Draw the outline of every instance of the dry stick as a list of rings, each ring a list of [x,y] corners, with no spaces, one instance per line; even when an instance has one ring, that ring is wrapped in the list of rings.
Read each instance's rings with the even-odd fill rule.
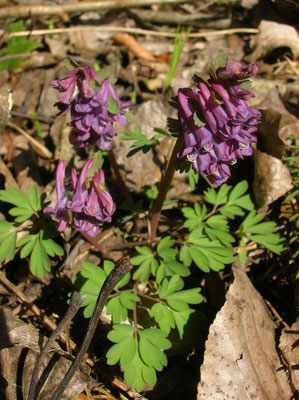
[[[107,277],[104,283],[98,296],[93,314],[89,322],[87,329],[86,335],[83,342],[79,352],[76,358],[63,379],[60,383],[50,400],[59,400],[62,396],[63,393],[69,384],[72,378],[79,367],[88,349],[96,329],[100,315],[107,300],[113,289],[124,276],[133,268],[128,258],[123,258],[117,262],[114,268]]]
[[[47,315],[43,315],[41,311],[36,305],[31,303],[29,299],[14,285],[6,278],[4,274],[0,270],[0,283],[1,281],[6,288],[7,288],[17,296],[20,302],[26,304],[41,321],[43,325],[50,329],[52,331],[56,329],[56,325],[53,320],[48,317]],[[72,340],[70,343],[73,350],[76,349],[76,345]],[[60,333],[60,337],[65,343],[65,337],[64,333]],[[89,362],[92,366],[90,359]]]
[[[52,346],[54,342],[58,337],[61,333],[66,325],[70,323],[70,322],[74,317],[79,309],[81,304],[86,297],[86,295],[81,295],[76,292],[74,292],[70,302],[69,308],[63,318],[55,329],[42,349],[36,361],[32,375],[28,393],[27,400],[34,400],[36,396],[36,388],[39,378],[41,368],[45,358]]]
[[[40,15],[50,15],[76,12],[84,12],[94,10],[101,10],[121,8],[132,7],[140,7],[158,4],[177,4],[186,2],[187,0],[114,0],[106,0],[108,1],[81,2],[57,5],[53,4],[45,5],[41,4],[31,5],[23,5],[4,7],[0,10],[0,18],[6,18],[11,17],[15,18],[26,17],[30,17]]]
[[[159,193],[157,199],[156,199],[152,210],[150,216],[150,221],[149,238],[152,242],[155,238],[159,219],[162,207],[165,199],[173,178],[175,170],[175,166],[177,158],[177,154],[181,149],[183,145],[184,141],[182,134],[176,141],[172,151],[172,153],[168,162],[165,173],[160,183],[159,188]]]
[[[9,123],[6,125],[15,130],[21,134],[34,146],[38,149],[42,156],[51,159],[53,155],[52,154],[45,146],[40,143],[29,134],[13,122],[7,122]]]
[[[133,28],[113,26],[76,26],[76,27],[39,30],[26,31],[7,33],[3,30],[0,30],[0,35],[5,34],[5,38],[25,36],[28,35],[33,36],[63,33],[86,32],[94,31],[95,32],[125,32],[135,34],[145,35],[149,35],[161,37],[167,37],[174,38],[176,37],[176,33],[160,31],[148,30],[137,28]],[[191,38],[203,38],[207,36],[217,36],[233,34],[238,33],[250,33],[255,34],[259,33],[259,30],[254,28],[234,28],[230,29],[209,31],[194,33],[190,33],[188,37]]]

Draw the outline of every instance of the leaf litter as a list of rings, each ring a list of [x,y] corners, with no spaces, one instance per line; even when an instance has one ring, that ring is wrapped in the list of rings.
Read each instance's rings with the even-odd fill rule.
[[[169,111],[168,101],[176,92],[176,88],[184,86],[194,73],[203,73],[208,62],[220,50],[226,51],[231,59],[260,63],[260,74],[254,83],[259,87],[259,80],[266,79],[268,84],[278,87],[269,91],[262,89],[254,100],[263,113],[263,123],[260,128],[259,136],[261,141],[256,150],[253,164],[244,165],[244,169],[249,168],[256,201],[266,214],[273,213],[273,202],[277,205],[292,188],[292,179],[289,171],[282,160],[290,145],[289,135],[298,136],[298,114],[289,87],[298,84],[299,66],[298,35],[290,19],[265,21],[255,2],[242,2],[240,8],[220,2],[189,2],[162,6],[150,5],[139,15],[137,9],[112,9],[106,13],[83,12],[78,19],[71,14],[37,16],[35,20],[23,19],[33,32],[43,26],[73,27],[90,24],[89,33],[50,33],[44,37],[38,34],[19,51],[18,64],[7,75],[11,39],[2,39],[7,52],[1,53],[0,60],[4,69],[0,74],[3,85],[0,100],[2,140],[8,151],[1,151],[1,190],[9,185],[26,190],[34,183],[40,193],[53,187],[54,171],[53,163],[65,158],[77,168],[81,162],[68,142],[64,117],[55,118],[56,93],[48,85],[58,75],[64,75],[62,61],[66,55],[83,65],[98,63],[111,64],[116,77],[121,78],[117,83],[118,94],[135,96],[136,102],[132,112],[134,119],[131,125],[118,126],[118,134],[134,129],[136,124],[150,140],[155,133],[153,127],[167,128],[165,115],[176,114],[175,110]],[[288,399],[298,390],[298,378],[296,374],[296,326],[287,327],[296,320],[291,303],[292,296],[286,296],[285,308],[277,301],[278,293],[267,289],[270,275],[277,291],[283,284],[294,290],[293,274],[276,265],[271,267],[263,257],[252,251],[249,258],[256,263],[265,263],[261,273],[247,263],[247,268],[253,281],[263,280],[260,285],[261,296],[253,286],[242,268],[235,265],[232,272],[219,273],[227,292],[226,301],[213,322],[213,317],[218,310],[207,305],[199,307],[208,317],[211,324],[206,342],[193,340],[189,353],[179,345],[168,370],[159,377],[164,386],[146,387],[145,398],[196,398],[201,399],[246,398],[250,395],[260,399]],[[170,55],[165,56],[163,49],[172,48],[172,38],[140,35],[138,30],[171,31],[173,18],[177,18],[191,27],[191,32],[227,29],[227,14],[238,24],[247,15],[247,27],[259,29],[257,34],[232,32],[221,36],[189,37],[185,46],[170,90],[165,92],[162,87],[167,78]],[[169,139],[165,136],[157,153],[126,158],[130,143],[123,141],[115,142],[115,156],[130,190],[138,197],[145,185],[152,186],[160,180],[161,170],[169,149]],[[45,280],[41,280],[44,294],[38,300],[41,307],[50,319],[61,318],[59,306],[46,301],[57,292],[55,277],[63,280],[61,302],[66,302],[66,294],[70,289],[69,277],[74,277],[74,269],[64,270],[63,265],[81,265],[83,261],[98,263],[98,254],[92,244],[83,240],[80,244],[82,251],[71,252],[77,242],[76,237],[68,237],[67,258],[55,261],[57,270],[49,272]],[[9,365],[9,359],[19,360],[25,348],[29,348],[24,373],[29,375],[37,349],[33,347],[37,334],[31,325],[16,320],[7,309],[2,309],[7,336],[1,348],[1,365]],[[97,380],[91,385],[92,393],[97,393],[103,382],[111,398],[132,398],[141,396],[123,383],[117,370],[108,369],[103,362],[96,366],[91,362]],[[7,305],[24,320],[32,322],[49,336],[45,323],[36,321],[36,311],[29,311],[10,289],[8,294],[0,295],[1,305]],[[198,200],[198,194],[190,190],[186,175],[175,174],[174,188],[181,182],[173,197],[192,206]],[[29,274],[23,282],[14,271],[14,261],[5,260],[2,269],[14,283],[12,288],[33,289],[35,278]],[[8,118],[55,155],[49,160],[23,136],[16,136],[8,122]],[[122,256],[123,234],[130,232],[130,220],[123,228],[115,220],[114,246]],[[92,30],[92,25],[100,22],[104,25],[136,29],[136,32],[100,33]],[[15,398],[11,388],[16,384],[15,368],[10,375],[1,368],[1,379],[8,382],[4,394]],[[10,339],[8,325],[12,323],[22,326],[22,332],[28,331],[29,343],[24,344],[20,332],[14,340]],[[69,397],[74,397],[87,386],[88,376],[81,373]],[[278,320],[266,307],[262,297],[275,304],[286,321]],[[98,244],[111,244],[111,237],[103,230],[99,235]],[[103,354],[103,344],[94,343],[94,354]],[[197,328],[195,337],[202,337],[208,326],[206,321],[204,330]],[[287,2],[277,2],[281,13],[288,8]],[[54,391],[55,385],[49,379],[44,390]],[[69,363],[68,357],[55,345],[55,351]],[[215,282],[205,288],[206,302]],[[117,182],[112,176],[115,193],[121,199]],[[145,330],[142,345],[151,346]],[[112,251],[105,256],[113,260],[120,258]],[[8,88],[12,94],[14,103],[10,117],[11,102]],[[139,374],[128,362],[130,374]],[[40,121],[40,137],[37,129],[34,120]],[[161,82],[152,86],[147,83],[156,79]],[[67,367],[59,367],[56,372],[62,374]],[[249,8],[256,19],[252,19],[245,8]],[[79,335],[74,334],[74,341],[81,342]],[[195,280],[204,280],[202,275],[195,276]],[[292,205],[296,211],[297,203],[294,199]],[[24,377],[24,392],[28,384]],[[141,369],[146,365],[139,359]],[[284,220],[280,220],[281,225],[288,223]],[[121,234],[115,233],[120,226]],[[155,361],[147,360],[147,365]],[[61,380],[54,376],[53,381]]]

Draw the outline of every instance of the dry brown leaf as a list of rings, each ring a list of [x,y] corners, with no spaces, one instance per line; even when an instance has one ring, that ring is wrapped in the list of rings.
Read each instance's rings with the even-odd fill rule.
[[[276,350],[275,333],[277,326],[271,318],[261,296],[255,289],[244,271],[235,267],[234,272],[235,279],[227,294],[226,302],[216,317],[214,322],[210,328],[203,364],[201,368],[201,380],[198,386],[198,400],[245,400],[249,399],[264,400],[289,400],[292,394],[284,370],[280,369],[281,363]]]
[[[276,49],[282,47],[289,47],[295,59],[299,57],[299,36],[295,28],[289,25],[277,23],[277,22],[263,20],[258,27],[259,33],[252,37],[250,44],[254,51],[248,56],[245,58],[250,62],[254,62],[260,58],[265,57],[269,55]]]
[[[299,120],[294,116],[288,112],[280,98],[277,88],[273,87],[267,94],[266,96],[257,107],[258,109],[262,110],[262,115],[261,124],[258,125],[258,134],[263,138],[263,150],[270,155],[280,159],[284,156],[287,138],[292,135],[297,135],[299,138]]]
[[[5,127],[10,117],[10,111],[12,107],[13,103],[12,102],[12,96],[10,90],[4,87],[0,89],[0,133],[3,127]]]
[[[159,181],[161,177],[161,167],[165,161],[163,154],[168,156],[172,149],[174,141],[164,136],[160,143],[159,149],[154,154],[150,151],[145,154],[141,151],[137,153],[132,157],[126,157],[127,153],[131,150],[132,141],[128,141],[118,140],[114,142],[115,146],[115,155],[116,161],[120,168],[123,177],[129,189],[133,191],[140,192],[144,185],[153,185]],[[167,117],[175,118],[177,113],[168,103],[169,99],[165,96],[161,95],[152,100],[143,103],[139,106],[131,111],[133,117],[133,122],[125,126],[118,126],[119,133],[127,130],[134,131],[135,125],[140,125],[143,134],[150,138],[155,134],[152,128],[157,127],[163,129],[167,129]],[[169,198],[177,198],[182,193],[190,191],[190,186],[181,182],[182,178],[181,174],[176,174],[174,179],[180,179],[180,184],[175,187],[176,192],[170,191]]]
[[[0,379],[1,387],[6,399],[15,400],[22,398],[26,398],[36,358],[40,350],[41,345],[45,342],[46,338],[42,335],[31,325],[26,324],[15,317],[12,312],[7,308],[0,308],[0,360],[1,366]],[[66,372],[71,364],[68,354],[62,351],[57,343],[55,343],[49,353],[43,366],[44,370],[41,379],[44,383],[43,387],[37,400],[49,400],[55,389],[64,376]],[[62,398],[63,399],[73,399],[77,394],[82,392],[86,387],[90,380],[88,367],[84,365],[75,375]]]
[[[35,158],[34,157],[33,152],[29,145],[27,140],[24,136],[20,135],[16,135],[13,139],[12,144],[12,158],[13,166],[17,182],[19,186],[22,191],[26,191],[28,189],[34,184],[37,186],[37,190],[40,195],[43,191],[42,186],[41,179]]]
[[[258,207],[266,206],[285,194],[291,189],[293,188],[292,181],[289,171],[282,161],[265,153],[258,150],[254,150],[254,176],[253,189],[256,202]]]
[[[156,60],[156,59],[151,52],[147,50],[143,47],[141,45],[132,35],[125,33],[118,33],[113,35],[113,39],[118,43],[126,46],[129,50],[133,52],[135,56],[139,58],[143,58],[149,60]]]
[[[279,347],[282,352],[282,355],[286,365],[285,366],[288,370],[288,377],[290,382],[294,389],[299,389],[299,371],[298,367],[299,361],[299,320],[293,324],[289,329],[283,329],[280,339]]]

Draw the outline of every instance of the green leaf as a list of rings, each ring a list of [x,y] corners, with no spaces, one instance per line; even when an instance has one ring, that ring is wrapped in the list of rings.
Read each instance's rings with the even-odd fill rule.
[[[112,96],[108,96],[107,109],[109,113],[114,114],[118,114],[120,111],[120,107],[118,103]]]
[[[37,234],[33,235],[29,235],[25,238],[23,239],[27,239],[27,243],[25,244],[24,242],[24,246],[22,249],[20,253],[20,257],[23,258],[27,257],[32,251],[38,239],[39,235]],[[18,247],[22,246],[18,243],[20,243],[22,239],[17,242],[17,247]]]
[[[15,253],[16,244],[17,232],[16,228],[12,226],[14,229],[11,230],[5,237],[6,238],[1,237],[0,252],[0,262],[3,262],[6,258],[9,260],[13,260]]]
[[[202,127],[206,125],[206,122],[201,120],[198,116],[196,110],[193,114],[193,120],[195,125],[199,127]]]
[[[45,249],[47,254],[52,257],[56,256],[55,255],[59,256],[63,256],[64,252],[63,248],[59,245],[53,240],[49,238],[50,239],[43,239],[42,237],[41,242],[41,243]]]
[[[19,190],[11,186],[8,186],[7,190],[0,190],[0,201],[2,201],[10,203],[18,207],[22,208],[26,208],[27,210],[31,210],[31,207],[27,198],[26,195]]]
[[[203,300],[203,296],[198,292],[200,292],[200,288],[192,288],[194,289],[183,290],[173,293],[167,296],[166,297],[167,301],[171,299],[171,300],[174,299],[181,300],[187,303],[192,304],[198,304],[202,302]]]
[[[121,293],[114,297],[113,297],[108,301],[107,306],[107,313],[111,315],[114,323],[119,323],[127,318],[128,314],[128,309],[134,309],[135,307],[135,302],[141,301],[140,300],[140,299],[136,294],[128,292],[121,292]]]
[[[172,56],[171,57],[170,67],[166,84],[166,89],[170,86],[176,70],[183,48],[191,30],[191,28],[189,28],[185,34],[184,34],[180,28],[179,26],[176,31],[176,35],[174,40]]]
[[[183,288],[184,284],[183,280],[177,275],[173,275],[170,279],[165,278],[162,282],[158,289],[158,293],[160,298],[163,298]]]
[[[167,349],[171,347],[171,342],[166,338],[167,334],[159,329],[145,329],[139,332],[139,350],[140,356],[142,360],[148,367],[152,367],[156,370],[161,371],[163,367],[167,365],[167,358],[162,350]]]
[[[98,80],[100,84],[106,79],[108,79],[112,73],[112,67],[109,65],[105,67],[100,69],[97,73]]]
[[[267,234],[265,235],[251,235],[250,238],[253,241],[267,248],[273,252],[277,254],[280,254],[286,249],[284,245],[285,241],[284,239],[279,237],[279,235],[275,234]]]
[[[190,230],[193,230],[199,228],[203,228],[204,227],[203,220],[207,214],[207,209],[205,205],[201,206],[197,203],[194,204],[194,210],[190,207],[185,207],[181,209],[183,213],[186,218],[186,223],[185,221],[184,226]]]
[[[130,386],[134,390],[138,392],[142,391],[145,385],[147,384],[152,386],[156,384],[157,379],[154,367],[148,367],[141,359],[138,351],[136,351],[133,358],[129,363],[124,366],[124,376],[126,384]]]
[[[169,333],[171,329],[175,328],[175,324],[173,314],[171,310],[165,305],[160,304],[162,303],[157,303],[152,306],[150,313],[151,312],[152,317],[154,317],[160,328],[161,329],[168,334]]]
[[[122,305],[120,301],[120,295],[117,296],[112,298],[108,301],[107,306],[107,313],[111,315],[112,315],[113,324],[114,323],[119,323],[122,321],[126,320],[126,319],[128,315],[127,308]]]
[[[244,89],[246,90],[251,88],[252,86],[252,81],[248,80],[244,80],[243,82],[240,82],[240,86]]]
[[[109,332],[107,336],[109,340],[115,343],[110,349],[107,353],[107,361],[108,365],[113,365],[120,361],[121,366],[126,366],[133,360],[136,353],[137,348],[132,326],[125,324],[118,324],[113,326],[113,330]]]
[[[191,247],[189,247],[189,251],[193,261],[203,272],[209,272],[210,270],[210,264],[209,259],[202,251],[197,248]]]
[[[141,301],[140,300],[140,298],[136,294],[128,292],[122,292],[124,293],[120,293],[119,297],[120,299],[120,303],[125,307],[128,309],[134,309],[135,307],[135,302]]]
[[[19,37],[12,37],[7,40],[7,47],[0,51],[0,56],[17,54],[29,52],[31,50],[35,47],[39,47],[40,43],[36,41],[29,40],[24,36]],[[0,70],[12,70],[22,65],[23,59],[19,57],[14,59],[6,60],[0,62]],[[19,20],[11,23],[8,27],[7,32],[18,32],[26,30],[23,20]]]
[[[50,265],[48,257],[44,247],[41,243],[39,239],[37,240],[36,240],[35,244],[31,253],[30,262],[30,269],[33,275],[36,275],[42,278],[44,276],[44,272],[46,271],[50,271]]]
[[[195,172],[191,165],[190,164],[190,168],[188,174],[189,184],[192,191],[195,189],[196,185],[198,182],[199,178],[199,174],[195,173]]]
[[[199,268],[208,273],[210,269],[217,271],[224,268],[224,264],[229,264],[233,262],[234,253],[232,248],[227,248],[222,245],[218,240],[210,240],[205,237],[198,237],[197,232],[193,231],[189,236],[187,243],[194,245],[190,247],[191,256],[193,260]]]
[[[30,205],[33,210],[36,211],[40,211],[39,206],[39,201],[37,193],[37,189],[36,185],[32,185],[26,192],[27,197]]]
[[[185,328],[191,315],[196,312],[196,311],[190,308],[185,311],[179,312],[173,310],[172,313],[175,323],[176,326],[179,333],[180,339],[183,339]]]
[[[88,170],[87,175],[88,178],[92,178],[94,175],[94,174],[98,172],[98,170],[102,168],[104,161],[103,152],[100,150],[96,152],[95,153],[92,157],[88,157],[94,160],[92,164]]]
[[[155,273],[158,265],[158,263],[150,249],[146,247],[142,247],[136,246],[136,249],[141,255],[131,258],[130,261],[133,265],[140,265],[138,269],[134,272],[133,277],[133,279],[137,280],[139,278],[140,282],[144,282],[149,279],[150,272]]]
[[[165,249],[167,249],[171,247],[175,242],[176,241],[172,240],[170,236],[167,236],[160,240],[160,241],[157,246],[157,251],[159,255],[159,252]]]
[[[77,272],[76,276],[73,283],[77,291],[81,294],[86,295],[86,297],[80,307],[85,307],[84,312],[84,316],[87,318],[91,316],[99,293],[106,278],[113,268],[115,264],[109,260],[105,260],[102,268],[89,262],[83,262],[82,265],[83,269]],[[107,305],[108,313],[112,315],[114,321],[118,322],[127,318],[127,311],[123,303],[121,303],[118,295],[109,300]],[[130,273],[127,273],[114,289],[118,289],[126,285],[130,279]]]
[[[221,52],[218,53],[215,60],[214,65],[215,70],[216,70],[220,67],[225,67],[227,64],[228,59],[227,54],[221,51]]]
[[[176,261],[167,261],[165,262],[161,262],[157,270],[156,277],[158,285],[159,284],[165,276],[169,276],[178,275],[184,277],[189,276],[190,274],[190,270],[184,265]]]
[[[81,305],[81,307],[85,307],[83,314],[87,319],[91,316],[99,293],[106,277],[105,271],[100,267],[88,262],[83,262],[82,265],[83,269],[77,272],[75,279],[73,281],[74,286],[79,293],[87,296],[84,300]]]
[[[191,249],[187,246],[182,246],[180,250],[179,259],[183,262],[185,266],[189,267],[190,266],[192,262],[192,258],[190,250]]]

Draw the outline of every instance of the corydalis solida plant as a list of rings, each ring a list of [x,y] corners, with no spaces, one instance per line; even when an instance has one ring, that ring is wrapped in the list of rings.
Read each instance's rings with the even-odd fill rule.
[[[115,211],[116,208],[111,196],[105,189],[105,178],[103,170],[100,169],[90,177],[88,177],[88,171],[95,160],[88,160],[82,169],[78,178],[74,167],[71,172],[71,183],[73,194],[67,191],[65,185],[65,169],[66,165],[64,160],[59,162],[56,172],[56,181],[57,203],[54,209],[51,207],[46,207],[43,213],[49,213],[53,219],[59,222],[57,230],[61,232],[72,222],[76,230],[87,233],[88,235],[93,236],[99,232],[99,226],[104,222],[111,222],[111,216]]]
[[[60,91],[59,100],[55,105],[59,108],[60,114],[64,114],[70,111],[71,117],[71,121],[68,125],[72,127],[69,138],[71,144],[77,147],[83,147],[87,145],[95,145],[102,150],[111,150],[111,141],[115,133],[113,126],[114,122],[125,124],[128,122],[125,115],[128,111],[128,107],[133,104],[131,101],[123,102],[120,100],[115,89],[106,77],[101,83],[95,71],[90,65],[86,67],[75,67],[64,79],[52,81],[51,86]]]
[[[254,96],[251,90],[245,88],[248,82],[244,80],[256,74],[258,68],[256,63],[243,67],[240,62],[232,61],[216,69],[210,66],[210,79],[206,82],[195,74],[194,79],[198,90],[189,88],[179,89],[178,94],[178,117],[180,126],[184,136],[185,147],[177,156],[182,157],[186,156],[191,163],[195,172],[204,174],[214,186],[218,186],[227,181],[230,175],[230,165],[236,163],[238,158],[242,159],[252,153],[251,143],[256,142],[256,138],[251,134],[257,130],[256,126],[260,121],[260,112],[254,108],[250,108],[245,101]]]

